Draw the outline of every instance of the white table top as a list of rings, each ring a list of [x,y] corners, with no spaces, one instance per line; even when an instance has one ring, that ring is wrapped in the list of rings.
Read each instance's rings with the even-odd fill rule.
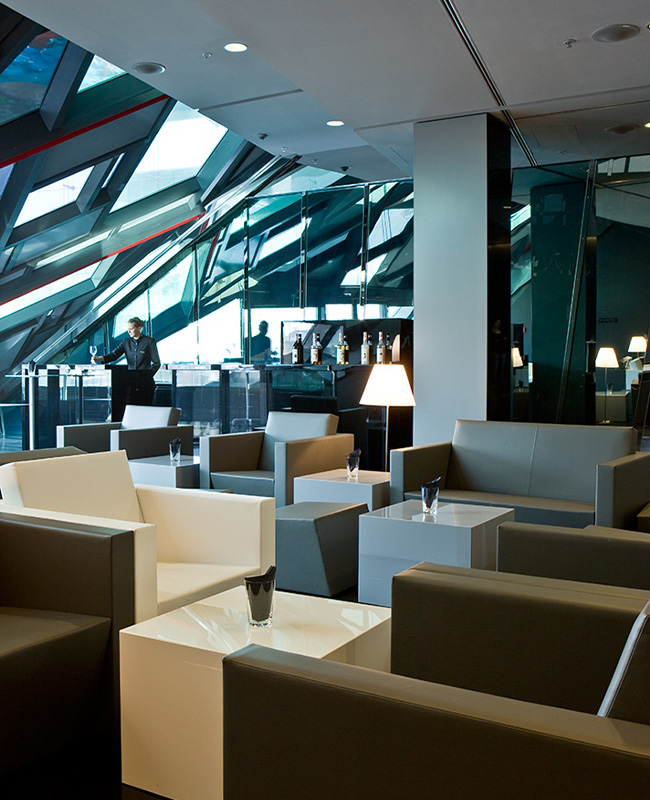
[[[392,505],[370,512],[366,516],[393,520],[410,521],[435,525],[446,525],[464,527],[471,527],[479,525],[501,516],[505,513],[512,510],[504,507],[475,505],[471,504],[447,503],[439,503],[436,517],[422,514],[422,503],[418,500],[408,500],[403,502]]]
[[[199,464],[200,460],[198,456],[181,455],[180,459],[177,463],[172,463],[169,455],[164,455],[160,456],[157,456],[134,459],[129,459],[130,463],[154,465],[155,466],[185,466]]]
[[[121,634],[145,637],[228,655],[251,643],[321,658],[390,618],[390,609],[323,598],[275,591],[273,621],[269,628],[257,628],[248,625],[245,587],[240,586],[204,600],[151,619],[122,630]]]
[[[293,480],[316,480],[332,482],[367,484],[373,484],[391,481],[389,472],[366,470],[358,470],[358,481],[349,481],[347,475],[347,469],[341,468],[297,477]]]

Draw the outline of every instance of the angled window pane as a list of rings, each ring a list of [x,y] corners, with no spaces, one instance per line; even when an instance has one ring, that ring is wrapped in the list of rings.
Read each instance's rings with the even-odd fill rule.
[[[92,87],[108,81],[125,73],[125,71],[104,60],[98,56],[95,55],[78,90],[78,94]]]
[[[227,129],[178,102],[175,107],[149,147],[143,158],[114,205],[114,211],[151,195],[196,175],[201,167],[225,134]]]
[[[65,290],[80,284],[84,281],[92,277],[98,265],[95,263],[36,289],[12,300],[6,302],[0,305],[0,319],[35,304],[45,299],[54,297]]]
[[[93,168],[89,167],[79,172],[47,185],[30,193],[27,198],[16,221],[16,226],[20,225],[70,203],[75,202]]]
[[[36,37],[12,62],[0,75],[0,125],[18,118],[39,109],[68,41],[49,30]]]

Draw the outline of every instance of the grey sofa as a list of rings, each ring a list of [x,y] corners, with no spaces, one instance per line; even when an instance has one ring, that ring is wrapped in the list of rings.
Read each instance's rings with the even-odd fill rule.
[[[181,438],[181,454],[186,455],[193,455],[193,425],[177,425],[182,410],[172,407],[127,405],[121,422],[86,423],[57,426],[57,446],[73,445],[91,453],[112,450],[125,450],[129,459],[169,455],[169,442],[176,438]]]
[[[636,516],[650,499],[650,453],[636,453],[636,434],[631,427],[589,426],[457,420],[451,442],[403,448],[391,451],[391,503],[419,496],[421,485],[439,476],[443,477],[440,501],[512,507],[518,522],[550,524],[581,528],[590,524],[632,529],[636,527]]]
[[[0,774],[4,774],[59,748],[71,737],[87,731],[115,738],[119,733],[118,629],[134,623],[133,568],[133,533],[125,527],[113,529],[34,518],[29,519],[0,511]]]
[[[274,497],[277,508],[293,503],[293,481],[295,477],[345,466],[345,455],[354,449],[354,434],[336,434],[338,419],[335,415],[322,413],[272,412],[268,416],[265,430],[200,437],[200,488],[228,490],[240,494]]]
[[[649,592],[432,565],[419,565],[394,578],[392,620],[392,674],[305,657],[252,645],[224,659],[224,788],[226,800],[243,800],[254,795],[321,800],[342,796],[363,800],[400,800],[413,797],[549,800],[647,798],[650,787],[650,714],[646,703],[634,704],[635,697],[647,694],[648,645],[635,648],[642,657],[627,674],[620,663],[629,635],[647,604]],[[248,771],[252,752],[259,753],[263,769]]]

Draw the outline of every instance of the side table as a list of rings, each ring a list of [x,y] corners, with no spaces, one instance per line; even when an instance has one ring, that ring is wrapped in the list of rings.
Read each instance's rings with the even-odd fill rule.
[[[359,470],[358,481],[348,481],[346,469],[334,469],[327,471],[306,475],[294,478],[294,503],[312,501],[335,502],[343,502],[353,504],[365,503],[370,511],[378,509],[388,505],[390,501],[390,473],[381,471]]]
[[[179,488],[199,488],[199,464],[198,457],[182,455],[178,463],[172,464],[169,455],[129,460],[129,465],[134,483],[138,484],[164,486]]]

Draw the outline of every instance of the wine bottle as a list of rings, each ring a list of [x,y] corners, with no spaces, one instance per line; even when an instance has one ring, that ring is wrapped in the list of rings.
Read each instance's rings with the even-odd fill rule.
[[[344,351],[344,359],[343,364],[349,364],[349,360],[350,348],[346,333],[343,337]]]
[[[363,332],[363,339],[361,347],[360,362],[363,365],[369,365],[371,362],[371,346],[369,342],[369,337],[368,332]]]
[[[315,365],[322,365],[322,346],[319,333],[316,333],[315,332],[310,354],[311,359],[311,363]]]
[[[303,360],[304,354],[301,334],[297,334],[293,345],[292,352],[292,364],[296,365],[297,364],[299,365],[303,364]]]
[[[381,364],[385,363],[385,349],[383,332],[380,331],[378,334],[378,341],[376,351],[376,363]]]
[[[336,364],[346,364],[346,345],[343,330],[339,331],[339,340],[336,349]]]
[[[388,364],[392,363],[392,348],[390,334],[386,332],[385,336],[384,357],[384,363]]]

